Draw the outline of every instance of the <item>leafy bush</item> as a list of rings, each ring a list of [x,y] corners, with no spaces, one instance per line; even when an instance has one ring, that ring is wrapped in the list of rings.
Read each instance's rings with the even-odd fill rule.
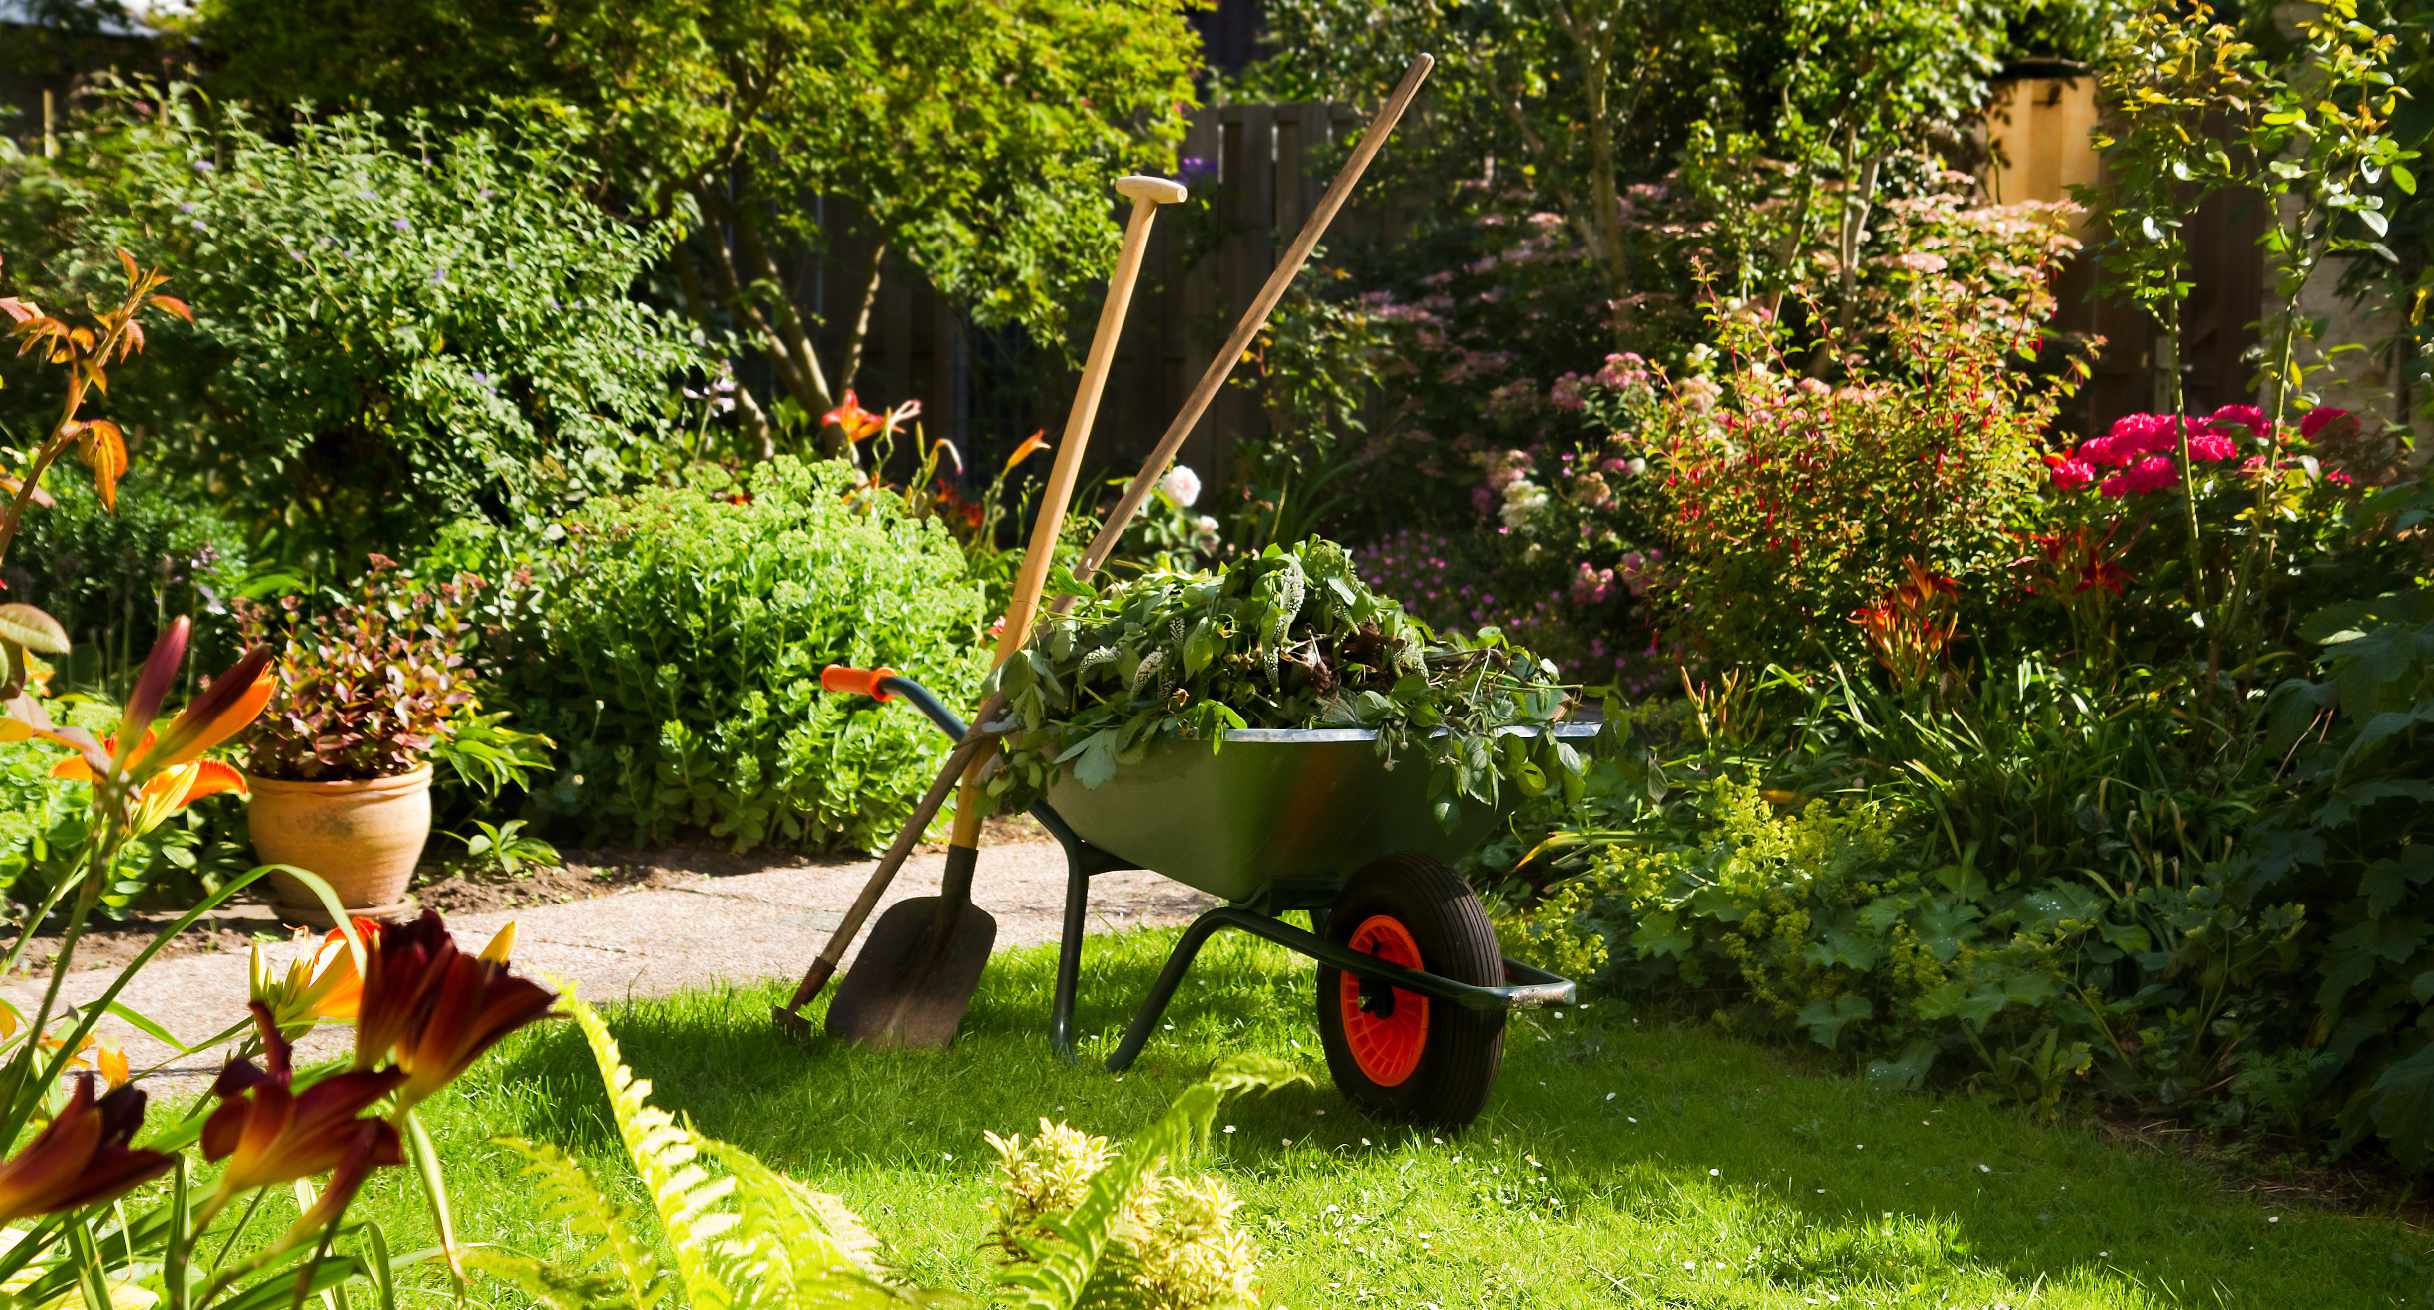
[[[1375,729],[1381,755],[1415,755],[1430,768],[1429,795],[1442,818],[1467,798],[1494,805],[1506,780],[1524,794],[1577,786],[1584,766],[1579,754],[1549,733],[1500,735],[1503,725],[1553,723],[1568,703],[1550,665],[1497,639],[1444,641],[1361,582],[1341,545],[1315,539],[1236,560],[1219,573],[1148,571],[1043,622],[1029,645],[1002,666],[996,679],[1021,729],[1006,739],[1005,766],[992,776],[988,791],[1000,811],[1026,808],[1063,765],[1086,787],[1097,787],[1160,740],[1187,739],[1217,745],[1223,731],[1244,727],[1356,726]]]
[[[2223,903],[2226,881],[2203,857],[2222,854],[2253,792],[2230,795],[2214,813],[2183,811],[2182,773],[2158,758],[2173,748],[2167,713],[2100,709],[2065,678],[2032,666],[1990,681],[1984,705],[1924,715],[1849,681],[1814,685],[1784,674],[1774,689],[1804,696],[1787,752],[1749,751],[1704,738],[1640,763],[1615,828],[1572,837],[1595,847],[1585,872],[1552,888],[1520,934],[1540,953],[1640,993],[1690,1000],[1718,1020],[1754,1031],[1794,1031],[1870,1064],[1872,1075],[1913,1086],[1941,1068],[2049,1106],[2093,1072],[2115,1093],[2181,1102],[2225,1079],[2246,1026],[2209,979],[2228,969],[2254,978],[2258,952],[2279,950],[2291,926],[2282,915],[2249,916]],[[1771,745],[1787,735],[1775,725],[1756,734]]]
[[[2042,430],[2054,415],[2055,395],[2011,364],[2034,340],[1965,323],[1945,304],[1929,300],[1895,327],[1896,358],[1830,385],[1786,366],[1762,308],[1722,309],[1717,320],[1725,349],[1717,377],[1692,375],[1672,382],[1659,418],[1644,440],[1663,459],[1671,623],[1724,663],[1858,659],[1865,647],[1862,613],[1923,571],[1952,583],[1963,624],[1975,624],[2005,592],[2020,535],[2033,529],[2044,510],[2037,467]]]
[[[2434,897],[2434,768],[2428,764],[2434,726],[2434,591],[2419,589],[2333,607],[2310,621],[2308,635],[2323,644],[2315,676],[2289,681],[2275,692],[2276,744],[2298,748],[2294,789],[2251,829],[2230,866],[2242,897],[2252,901],[2290,901],[2307,915],[2297,954],[2313,977],[2312,1007],[2289,1005],[2283,1012],[2281,1040],[2249,1054],[2241,1090],[2273,1103],[2292,1127],[2315,1128],[2327,1119],[2343,1145],[2376,1136],[2412,1168],[2434,1167]]]
[[[269,135],[239,106],[212,106],[175,87],[157,105],[121,95],[64,138],[58,159],[0,158],[1,208],[39,226],[37,250],[57,251],[52,299],[110,268],[113,244],[157,249],[197,311],[192,328],[159,332],[152,366],[113,399],[129,429],[161,434],[152,458],[222,486],[253,533],[294,532],[287,554],[329,546],[341,557],[412,545],[437,517],[476,513],[507,521],[620,486],[680,429],[673,381],[701,363],[679,320],[631,300],[634,282],[665,249],[665,236],[616,223],[579,198],[594,183],[589,164],[542,139],[507,140],[479,128],[444,136],[419,119],[392,124],[364,115],[302,120]]]
[[[616,824],[643,842],[702,828],[744,850],[765,845],[873,847],[890,837],[942,758],[945,742],[927,721],[859,698],[821,695],[817,674],[829,662],[892,667],[933,687],[951,703],[970,703],[983,673],[981,589],[967,577],[964,551],[936,519],[914,517],[896,495],[847,496],[862,477],[850,464],[776,459],[737,479],[705,469],[688,485],[595,500],[532,541],[464,529],[444,549],[501,582],[495,609],[482,620],[499,627],[497,699],[520,725],[559,744],[558,771],[538,802],[595,840]]]
[[[240,627],[247,644],[273,648],[277,690],[247,739],[248,769],[259,776],[312,782],[390,777],[415,770],[478,706],[466,649],[472,631],[464,611],[483,583],[471,575],[426,585],[385,557],[374,555],[351,600],[327,612],[311,613],[300,595],[282,597],[277,618],[266,605],[241,606]]]
[[[66,681],[79,685],[117,685],[136,667],[171,617],[185,613],[224,636],[229,607],[246,577],[249,554],[241,531],[210,501],[173,486],[126,499],[110,512],[84,483],[63,480],[55,485],[55,505],[29,514],[2,581],[17,596],[33,595],[79,639],[76,650],[56,660]]]

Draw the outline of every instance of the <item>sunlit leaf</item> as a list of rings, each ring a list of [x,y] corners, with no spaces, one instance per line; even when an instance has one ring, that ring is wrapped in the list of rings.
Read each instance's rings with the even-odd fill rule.
[[[37,654],[55,656],[68,654],[72,648],[67,632],[57,619],[33,605],[24,603],[0,604],[0,639],[5,639]]]

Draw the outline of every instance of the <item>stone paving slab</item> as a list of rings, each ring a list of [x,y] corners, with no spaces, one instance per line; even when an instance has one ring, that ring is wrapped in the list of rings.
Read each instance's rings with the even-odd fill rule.
[[[449,924],[462,949],[477,951],[511,918],[519,924],[514,961],[519,972],[565,978],[593,1003],[660,996],[703,984],[800,976],[866,880],[875,862],[859,860],[777,868],[573,902],[454,917]],[[139,974],[119,999],[186,1041],[198,1041],[245,1017],[247,955],[238,951],[173,957],[154,962]],[[1066,866],[1061,848],[1045,841],[985,847],[975,879],[975,901],[998,920],[997,950],[1053,942],[1060,933]],[[1185,921],[1213,902],[1198,892],[1142,871],[1105,874],[1092,881],[1091,931]],[[183,1084],[213,1074],[226,1056],[219,1050],[183,1056],[109,1015],[96,1028],[105,1040],[124,1047],[137,1070],[161,1066],[155,1076]],[[881,906],[937,892],[945,857],[931,853],[910,858]],[[116,970],[98,969],[72,973],[62,991],[65,1004],[86,1004],[105,990]],[[300,1061],[342,1054],[351,1038],[351,1028],[333,1028],[310,1034],[299,1046]],[[0,994],[31,1013],[48,978],[35,976],[0,987]],[[273,957],[283,963],[293,952],[282,946]]]

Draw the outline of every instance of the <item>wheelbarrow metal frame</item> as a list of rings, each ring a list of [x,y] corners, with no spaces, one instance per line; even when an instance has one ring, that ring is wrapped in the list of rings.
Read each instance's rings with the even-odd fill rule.
[[[1221,929],[1237,929],[1343,971],[1480,1012],[1572,1004],[1577,994],[1577,983],[1504,956],[1505,985],[1482,986],[1390,964],[1278,917],[1292,910],[1306,910],[1318,928],[1342,881],[1305,879],[1274,882],[1258,896],[1223,904],[1202,913],[1188,925],[1105,1067],[1120,1072],[1135,1062],[1205,942]],[[1045,800],[1028,811],[1060,843],[1068,860],[1068,879],[1052,1011],[1051,1042],[1058,1056],[1071,1064],[1077,1057],[1072,1032],[1091,878],[1141,867],[1089,843]],[[967,724],[924,686],[898,675],[877,680],[882,693],[903,696],[952,739],[965,736]],[[1246,741],[1294,740],[1274,730],[1247,730]],[[1354,740],[1358,730],[1313,730],[1333,740]]]

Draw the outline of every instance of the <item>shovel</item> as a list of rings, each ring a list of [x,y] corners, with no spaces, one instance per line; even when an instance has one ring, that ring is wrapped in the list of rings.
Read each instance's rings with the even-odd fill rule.
[[[843,981],[828,1011],[826,1029],[830,1036],[882,1047],[936,1048],[952,1042],[993,947],[997,928],[992,916],[970,903],[982,809],[978,780],[988,755],[976,753],[963,771],[952,836],[939,895],[902,901],[883,915]],[[1116,182],[1117,192],[1133,201],[1117,263],[997,642],[995,658],[999,665],[1026,643],[1037,611],[1158,206],[1184,200],[1186,188],[1166,179],[1132,175]],[[850,913],[838,936],[849,939],[859,919]]]

